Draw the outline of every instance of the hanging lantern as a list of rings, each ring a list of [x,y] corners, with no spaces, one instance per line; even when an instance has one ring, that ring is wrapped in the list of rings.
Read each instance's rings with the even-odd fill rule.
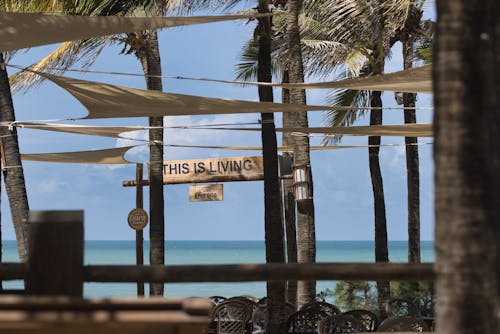
[[[293,175],[294,183],[295,197],[296,201],[302,201],[312,199],[312,188],[310,176],[310,165],[304,164],[300,165],[293,165]]]

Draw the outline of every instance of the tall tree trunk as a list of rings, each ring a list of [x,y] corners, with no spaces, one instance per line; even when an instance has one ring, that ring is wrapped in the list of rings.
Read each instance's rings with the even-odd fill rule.
[[[368,138],[369,150],[369,166],[372,184],[372,188],[374,197],[375,238],[375,262],[389,262],[388,250],[387,229],[385,203],[382,175],[381,173],[379,157],[381,138],[380,136],[371,136]],[[389,282],[383,281],[378,281],[377,284],[379,313],[381,318],[386,318],[385,304],[386,300],[390,298],[390,291]],[[370,112],[370,125],[382,125],[382,109],[372,109]],[[382,108],[381,91],[372,91],[369,105],[373,108]],[[383,58],[377,54],[374,54],[374,58],[377,60],[373,73],[374,75],[383,73],[384,63]]]
[[[406,151],[407,180],[408,226],[408,261],[411,263],[420,263],[420,204],[419,171],[419,162],[418,141],[417,137],[405,137]],[[404,117],[405,124],[416,124],[416,113],[415,109],[416,99],[416,94],[410,93],[403,93]],[[413,50],[414,46],[413,38],[409,37],[402,41],[403,47],[403,51],[404,69],[408,69],[413,67],[413,62],[414,54]]]
[[[278,169],[277,140],[273,113],[262,113],[262,132],[261,130],[264,162],[264,186],[265,208],[265,229],[266,263],[285,263],[283,221],[281,207],[281,198]],[[286,281],[267,281],[267,305],[268,315],[266,333],[273,333],[278,334],[286,332],[285,327],[285,301]],[[259,18],[257,30],[259,39],[258,64],[258,82],[272,82],[271,65],[271,39],[272,33],[270,16],[265,18]],[[260,102],[273,102],[273,92],[271,87],[258,86]],[[259,0],[259,13],[269,13],[269,5],[267,0]]]
[[[11,214],[16,236],[19,258],[21,262],[27,262],[28,256],[28,222],[27,222],[29,207],[23,170],[21,161],[16,128],[10,129],[5,125],[0,128],[0,136],[5,163],[3,172],[7,195],[8,195]],[[15,115],[8,76],[2,52],[0,55],[0,122],[6,123],[15,121]]]
[[[1,211],[0,214],[0,265],[3,261],[3,241],[2,232],[1,215]],[[1,146],[0,147],[0,169],[1,171],[2,163],[2,154],[3,154]],[[0,208],[1,206],[1,173],[0,175]],[[3,283],[0,279],[0,291],[4,290],[3,289]]]
[[[289,0],[287,3],[287,18],[286,22],[287,28],[289,76],[290,83],[299,83],[304,82],[304,74],[301,49],[301,45],[298,18],[299,13],[302,8],[302,0]],[[297,258],[299,263],[312,263],[316,261],[316,242],[315,237],[314,204],[313,199],[305,201],[297,202],[297,240],[298,254]],[[309,147],[310,149],[309,137],[293,137],[294,163],[298,165],[310,165],[310,160]],[[298,306],[300,307],[306,303],[315,299],[316,291],[316,281],[299,281],[297,296]],[[290,102],[293,104],[306,104],[306,97],[304,89],[290,89]],[[308,120],[307,111],[295,113],[292,115],[294,123],[296,127],[308,127]]]
[[[500,2],[494,1],[454,0],[456,1],[437,1],[438,22],[434,51],[434,64],[433,68],[435,113],[434,118],[435,143],[434,148],[435,172],[436,255],[437,331],[444,334],[458,333],[477,334],[498,334],[500,307],[500,146],[498,135],[500,131],[500,100],[498,96],[500,89]]]
[[[163,117],[149,117],[149,126],[158,128],[149,130],[150,151],[149,196],[150,220],[150,265],[163,265],[165,261],[164,246],[165,248],[164,223],[164,199],[163,176],[162,172],[163,164]],[[161,70],[161,66],[157,32],[154,30],[145,32],[148,37],[145,41],[143,48],[138,54],[140,60],[146,77],[147,87],[150,90],[162,91]],[[164,285],[159,283],[150,284],[150,295],[164,295]]]
[[[283,190],[284,196],[283,200],[284,204],[284,216],[286,237],[287,255],[288,263],[297,263],[297,246],[296,211],[293,180],[291,179],[283,179]],[[287,301],[296,307],[297,307],[297,281],[293,280],[289,280],[287,283]],[[292,115],[289,113],[283,113],[282,117],[284,128],[289,128],[294,126]],[[289,147],[293,147],[292,134],[284,132],[283,135],[283,146]],[[290,93],[288,89],[282,88],[282,103],[290,103]],[[288,71],[286,68],[283,72],[282,83],[289,83],[289,76]],[[284,152],[283,155],[285,158],[294,157],[290,152]]]

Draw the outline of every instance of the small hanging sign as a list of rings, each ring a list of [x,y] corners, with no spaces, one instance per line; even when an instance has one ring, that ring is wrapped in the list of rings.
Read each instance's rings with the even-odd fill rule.
[[[206,184],[204,185],[191,185],[189,189],[189,202],[215,201],[223,201],[223,184]]]
[[[128,216],[128,223],[131,228],[135,230],[142,230],[147,226],[148,222],[148,216],[145,210],[144,210],[140,208],[136,208],[132,210],[131,210]]]

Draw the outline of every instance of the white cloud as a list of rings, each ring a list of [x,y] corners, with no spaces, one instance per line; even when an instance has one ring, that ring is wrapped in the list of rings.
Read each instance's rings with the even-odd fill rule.
[[[68,186],[68,183],[60,179],[54,178],[49,179],[45,178],[43,178],[35,188],[39,193],[45,194],[54,193],[61,190],[61,188],[64,188]]]

